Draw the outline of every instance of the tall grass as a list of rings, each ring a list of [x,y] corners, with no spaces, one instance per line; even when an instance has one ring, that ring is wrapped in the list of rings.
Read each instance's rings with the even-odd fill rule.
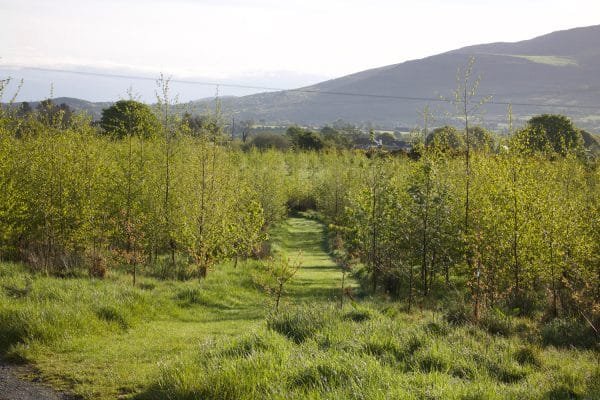
[[[240,270],[236,275],[230,274],[230,268],[218,273],[215,279],[183,282],[161,281],[151,278],[144,278],[137,287],[132,287],[127,274],[115,273],[103,280],[84,278],[55,278],[29,272],[26,266],[0,263],[0,356],[19,360],[27,357],[26,350],[31,343],[51,346],[78,337],[96,335],[100,336],[123,333],[138,325],[160,319],[174,320],[187,318],[197,312],[195,308],[211,309],[226,312],[250,304],[260,304],[262,299],[260,291],[253,287],[249,271]],[[259,305],[258,310],[247,310],[249,318],[262,311]]]
[[[0,351],[8,354],[13,346],[32,342],[49,343],[68,338],[72,336],[127,329],[141,320],[151,318],[154,314],[159,302],[148,292],[133,289],[119,281],[105,282],[83,279],[58,279],[29,274],[21,266],[2,264],[1,269],[3,275],[0,286]]]
[[[583,350],[563,350],[527,342],[519,335],[504,336],[492,335],[486,327],[455,326],[425,317],[416,322],[411,317],[401,313],[393,317],[370,308],[371,317],[357,322],[347,318],[345,313],[330,307],[314,309],[302,307],[271,316],[264,328],[246,335],[233,342],[206,343],[194,356],[163,368],[155,386],[144,393],[143,398],[196,399],[305,399],[518,399],[598,398],[600,391],[597,382],[600,377],[592,352]]]

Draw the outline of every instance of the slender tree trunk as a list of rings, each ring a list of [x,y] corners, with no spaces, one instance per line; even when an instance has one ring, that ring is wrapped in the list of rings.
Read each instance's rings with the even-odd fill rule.
[[[432,255],[430,267],[429,276],[429,282],[428,287],[429,291],[431,291],[433,287],[435,276],[436,255],[436,250],[435,247],[432,251]]]
[[[167,235],[168,237],[168,243],[171,254],[171,267],[175,269],[175,250],[176,244],[172,234],[170,202],[171,191],[172,155],[172,139],[173,139],[169,121],[169,106],[168,81],[163,81],[161,89],[162,91],[164,106],[164,122],[165,144],[165,181],[164,204],[164,209]]]
[[[551,231],[550,238],[550,244],[549,242],[550,250],[550,260],[552,280],[552,293],[553,301],[552,299],[553,315],[555,318],[558,317],[558,306],[557,301],[558,295],[556,277],[555,267],[554,260],[553,238],[553,234]]]
[[[413,267],[411,263],[410,267],[409,278],[409,286],[408,305],[408,312],[410,313],[412,308],[413,300]]]
[[[518,249],[519,241],[518,209],[518,201],[516,192],[517,178],[516,167],[513,167],[513,174],[512,178],[513,188],[513,244],[512,248],[513,252],[514,272],[515,282],[515,292],[518,296],[520,289],[520,270]]]
[[[345,286],[345,275],[346,271],[345,270],[345,266],[342,266],[342,277],[341,284],[340,303],[340,309],[343,309],[344,303],[344,298],[345,292],[344,294]]]
[[[281,281],[280,280],[276,296],[275,312],[277,313],[280,302],[281,297],[283,289],[283,282]]]
[[[476,281],[475,294],[474,313],[475,321],[479,321],[480,316],[481,290],[480,282],[481,278],[480,270],[481,270],[480,260],[478,258],[477,262]]]
[[[429,223],[429,207],[430,185],[430,181],[429,172],[426,172],[426,181],[424,205],[423,216],[423,224],[422,241],[421,245],[422,251],[421,276],[421,281],[423,288],[423,295],[427,296],[428,292],[427,275],[427,261],[428,243],[429,239],[428,235]]]
[[[473,288],[474,302],[473,306],[474,308],[473,312],[476,320],[479,318],[479,305],[480,277],[479,262],[474,267],[473,258],[473,253],[470,235],[470,193],[471,175],[470,152],[470,137],[469,126],[468,95],[467,80],[465,79],[463,99],[465,126],[466,143],[465,162],[466,184],[465,190],[466,194],[465,199],[465,210],[464,225],[466,253],[466,258],[468,269],[474,273],[475,277],[475,287]]]
[[[464,223],[465,233],[468,234],[469,230],[469,212],[470,190],[471,171],[470,168],[470,138],[468,118],[467,99],[467,88],[465,84],[464,93],[464,110],[465,124],[466,144],[465,161],[466,183],[465,211]],[[469,264],[472,262],[468,254],[467,260]]]
[[[176,248],[175,241],[171,238],[169,239],[170,247],[170,255],[171,263],[172,267],[175,267],[176,263]]]
[[[201,182],[200,205],[200,215],[198,219],[198,235],[197,252],[204,252],[203,245],[204,247],[204,227],[205,223],[206,181],[206,164],[207,162],[206,155],[203,151],[201,166]],[[202,264],[200,270],[200,277],[205,279],[207,272],[205,266],[205,255],[201,254],[200,258]]]
[[[375,181],[378,177],[374,176],[373,189],[372,214],[372,231],[371,250],[372,276],[372,286],[373,292],[376,292],[377,285],[379,272],[378,260],[377,249],[377,241],[378,237],[377,226],[377,209],[376,211],[378,205],[377,200],[378,193],[377,192],[377,186]]]

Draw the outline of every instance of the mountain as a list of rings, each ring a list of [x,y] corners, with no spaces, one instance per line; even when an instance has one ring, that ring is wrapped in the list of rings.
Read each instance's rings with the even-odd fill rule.
[[[223,100],[223,113],[236,115],[236,119],[252,119],[271,124],[295,123],[305,125],[323,125],[340,119],[354,123],[370,123],[391,128],[397,126],[411,127],[421,123],[418,111],[429,105],[433,112],[437,124],[451,122],[453,111],[452,104],[435,100],[441,97],[452,98],[456,85],[457,68],[465,66],[470,57],[475,57],[473,73],[481,78],[478,94],[482,96],[492,96],[492,101],[482,108],[483,123],[494,128],[506,126],[508,105],[496,103],[512,103],[514,116],[518,119],[524,120],[535,114],[548,113],[561,113],[571,116],[578,125],[593,131],[600,131],[600,29],[599,25],[551,33],[529,40],[512,43],[493,43],[466,47],[426,58],[364,71],[295,90],[265,93]],[[402,100],[394,97],[423,98],[434,99],[430,101]],[[541,107],[537,104],[553,104],[557,106]],[[573,108],[564,108],[557,105],[569,105]],[[598,106],[594,110],[585,106]]]
[[[221,97],[222,107],[225,118],[235,116],[236,120],[249,119],[269,125],[297,124],[309,126],[319,126],[340,120],[356,124],[371,124],[385,128],[404,127],[409,129],[423,124],[418,112],[429,106],[434,118],[431,126],[458,122],[453,105],[447,101],[440,101],[440,96],[451,100],[457,85],[457,69],[465,66],[471,57],[475,58],[474,75],[480,77],[480,85],[477,92],[480,97],[491,96],[492,100],[483,106],[478,113],[480,123],[494,129],[502,130],[507,127],[507,103],[512,104],[513,116],[517,125],[534,115],[545,113],[558,113],[568,115],[579,126],[593,132],[600,132],[600,25],[555,32],[528,40],[511,43],[494,43],[470,46],[425,58],[369,70],[293,90],[263,93],[239,97]],[[64,102],[73,108],[87,110],[97,119],[102,109],[111,103],[94,103],[68,98],[54,99],[57,104]],[[191,102],[188,109],[201,111],[214,108],[214,97]]]

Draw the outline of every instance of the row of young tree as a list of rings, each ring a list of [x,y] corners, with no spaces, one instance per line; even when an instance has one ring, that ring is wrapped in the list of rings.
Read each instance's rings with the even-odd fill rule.
[[[259,254],[270,225],[278,222],[291,209],[317,208],[336,236],[334,243],[345,255],[342,263],[363,262],[371,289],[406,298],[409,307],[442,291],[468,294],[476,318],[487,307],[508,306],[526,313],[544,306],[550,315],[579,314],[598,318],[600,311],[600,167],[582,148],[583,136],[564,116],[540,115],[503,142],[484,130],[467,126],[462,131],[449,127],[434,129],[415,144],[409,158],[382,152],[375,142],[369,151],[334,150],[330,147],[320,151],[241,151],[228,141],[217,114],[199,120],[173,114],[165,82],[156,111],[134,101],[121,101],[105,111],[98,127],[84,116],[62,112],[44,113],[43,109],[20,113],[5,107],[0,115],[0,258],[22,260],[47,273],[67,274],[84,267],[97,277],[113,266],[125,266],[134,276],[142,265],[165,277],[203,277],[220,262]],[[300,144],[309,140],[311,135],[298,129],[289,135]]]
[[[434,146],[424,148],[418,161],[390,157],[374,151],[368,159],[357,160],[343,156],[329,162],[317,192],[317,203],[336,235],[334,242],[345,254],[345,263],[359,259],[366,268],[365,279],[373,291],[382,291],[407,300],[409,309],[419,300],[435,303],[440,292],[462,294],[467,290],[474,318],[479,318],[483,310],[493,307],[507,307],[524,315],[543,309],[551,316],[572,315],[598,320],[600,316],[600,170],[596,162],[590,162],[577,146],[562,154],[544,145],[540,151],[526,144],[522,137],[532,128],[528,126],[497,147],[496,151],[471,149],[467,171],[464,153],[445,152]]]
[[[217,124],[193,128],[173,113],[165,81],[157,111],[133,100],[119,102],[105,111],[99,126],[83,115],[68,115],[60,109],[50,115],[42,108],[24,113],[9,107],[0,109],[0,259],[21,260],[48,274],[71,274],[85,268],[94,276],[103,276],[110,267],[125,267],[132,273],[134,285],[140,266],[152,266],[151,271],[164,277],[203,277],[218,262],[248,256],[259,251],[269,226],[284,217],[286,208],[286,186],[282,183],[283,161],[278,155],[242,154],[231,150],[221,142],[223,137]]]

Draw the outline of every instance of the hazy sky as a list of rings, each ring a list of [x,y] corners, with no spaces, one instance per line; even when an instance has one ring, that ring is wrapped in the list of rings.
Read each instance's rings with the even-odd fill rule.
[[[292,86],[295,78],[314,81],[435,54],[467,45],[496,41],[517,41],[558,30],[600,23],[600,0],[459,0],[453,1],[431,0],[412,1],[370,0],[83,0],[0,0],[0,66],[30,66],[56,68],[89,68],[138,73],[156,74],[160,71],[179,77],[201,77],[219,79],[273,78],[273,85],[279,84],[278,77],[285,75]]]

